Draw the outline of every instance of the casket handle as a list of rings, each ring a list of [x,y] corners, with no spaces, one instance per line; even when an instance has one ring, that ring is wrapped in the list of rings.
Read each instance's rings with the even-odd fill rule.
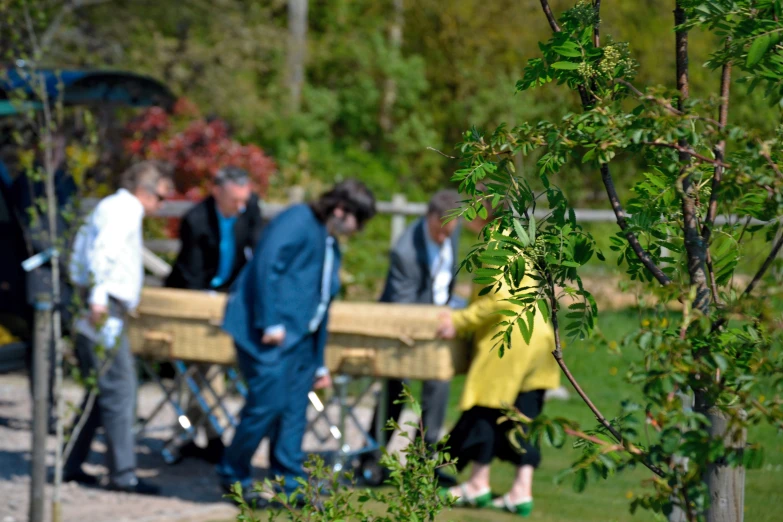
[[[415,345],[415,341],[411,336],[404,334],[400,334],[399,337],[400,342],[404,344],[409,347],[413,347]]]
[[[340,355],[336,373],[350,375],[365,375],[378,376],[377,358],[375,350],[369,349],[353,348],[342,351]],[[364,370],[357,373],[358,372],[351,371],[358,367]],[[372,369],[368,374],[366,370],[368,368]]]
[[[154,342],[160,342],[165,343],[170,345],[173,344],[173,338],[172,334],[165,332],[151,330],[147,330],[143,332],[143,337],[145,341]]]

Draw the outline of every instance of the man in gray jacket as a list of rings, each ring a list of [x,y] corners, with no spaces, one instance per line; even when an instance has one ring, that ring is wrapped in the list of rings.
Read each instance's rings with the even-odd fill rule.
[[[390,255],[390,266],[380,302],[412,304],[448,305],[452,300],[452,291],[459,262],[458,253],[458,219],[443,223],[449,212],[459,206],[460,196],[456,190],[441,190],[433,195],[429,202],[426,215],[409,226],[392,248]],[[425,441],[432,447],[439,439],[448,404],[450,381],[424,380],[421,394],[422,414]],[[394,404],[403,390],[403,380],[389,379],[386,409],[388,416],[382,420],[384,427],[389,418],[399,419],[402,408],[402,404]],[[379,482],[377,475],[377,461],[380,455],[376,452],[364,456],[362,464],[365,477],[369,482]],[[378,421],[379,412],[376,408],[372,426]]]

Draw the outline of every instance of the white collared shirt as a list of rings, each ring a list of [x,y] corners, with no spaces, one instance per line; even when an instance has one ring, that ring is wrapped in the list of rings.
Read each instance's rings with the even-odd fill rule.
[[[424,233],[427,250],[429,266],[432,283],[433,304],[440,306],[448,304],[449,299],[450,287],[453,277],[452,271],[454,262],[451,238],[447,238],[441,245],[437,245],[430,236],[426,222],[424,224]]]
[[[116,193],[101,200],[85,221],[76,236],[70,264],[70,274],[72,282],[77,286],[90,289],[89,304],[107,305],[110,296],[118,300],[129,310],[135,309],[139,302],[144,272],[142,257],[142,222],[144,215],[144,209],[140,201],[131,193],[124,189],[120,189]]]

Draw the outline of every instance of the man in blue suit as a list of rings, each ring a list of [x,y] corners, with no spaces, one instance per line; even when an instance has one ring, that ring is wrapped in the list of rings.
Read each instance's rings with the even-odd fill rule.
[[[239,366],[247,383],[248,394],[234,438],[217,470],[225,490],[240,481],[244,491],[250,491],[252,483],[251,460],[261,440],[267,436],[270,440],[270,468],[273,476],[283,476],[288,494],[297,487],[296,479],[303,476],[304,455],[301,446],[306,426],[306,412],[309,390],[330,386],[331,382],[324,360],[329,304],[339,288],[340,251],[335,238],[349,236],[359,230],[375,213],[375,200],[368,188],[357,180],[342,181],[310,205],[294,205],[272,220],[263,233],[252,259],[245,267],[231,290],[226,308],[223,329],[234,338]],[[254,495],[253,500],[263,503],[264,499]]]

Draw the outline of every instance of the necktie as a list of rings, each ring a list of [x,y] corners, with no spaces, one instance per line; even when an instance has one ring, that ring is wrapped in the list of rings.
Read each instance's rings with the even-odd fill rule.
[[[312,333],[317,331],[325,315],[330,298],[330,284],[332,275],[334,260],[334,252],[333,248],[334,242],[334,238],[327,235],[325,256],[322,275],[321,286],[321,296],[315,315],[311,320],[309,324],[309,331]]]
[[[452,263],[451,246],[447,239],[439,248],[431,274],[433,298],[433,303],[437,305],[446,305],[449,295],[449,287],[452,279],[451,268]]]

